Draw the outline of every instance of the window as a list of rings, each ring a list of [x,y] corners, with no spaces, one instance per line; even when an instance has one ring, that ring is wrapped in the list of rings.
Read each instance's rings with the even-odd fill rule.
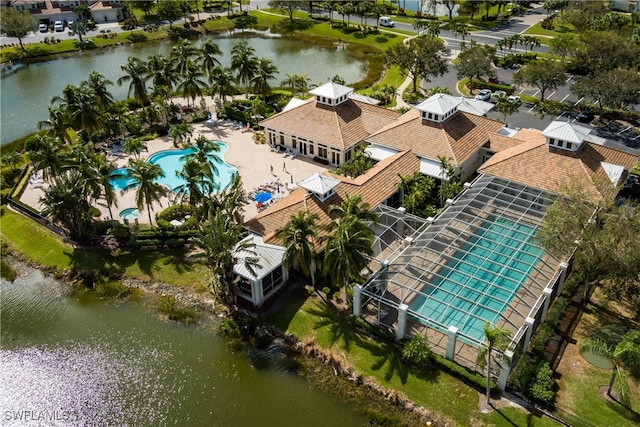
[[[428,118],[431,119],[432,119],[432,113],[428,113]]]
[[[286,144],[285,143],[284,135],[282,134],[280,134],[280,144],[282,145]]]
[[[573,149],[572,144],[573,143],[567,142],[566,147],[567,149],[571,150]]]
[[[561,140],[557,140],[557,145],[559,148],[563,148],[563,141]]]
[[[439,115],[438,114],[434,114],[434,118],[436,121],[439,120]]]
[[[310,155],[314,155],[314,147],[313,143],[310,143],[309,146],[309,153]]]
[[[319,144],[318,147],[318,156],[325,159],[328,158],[326,145],[323,145]]]
[[[348,150],[345,154],[345,162],[347,162],[351,160],[352,154],[352,150]]]
[[[252,287],[251,282],[244,278],[241,278],[238,288],[240,293],[252,298]]]
[[[292,147],[293,149],[297,149],[297,140],[295,136],[293,137],[292,138]]]
[[[263,295],[266,296],[275,289],[278,285],[282,283],[282,271],[281,267],[278,267],[269,274],[262,279]]]
[[[340,152],[334,149],[332,149],[332,158],[331,163],[335,165],[339,165],[340,163]]]
[[[555,139],[553,138],[549,138],[549,144],[551,145],[555,145]]]

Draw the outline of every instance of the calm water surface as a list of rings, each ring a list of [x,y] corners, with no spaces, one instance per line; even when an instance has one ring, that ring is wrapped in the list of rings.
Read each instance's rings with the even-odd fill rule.
[[[145,60],[154,53],[169,54],[175,42],[168,40],[161,41],[99,49],[84,53],[72,54],[49,61],[31,64],[24,67],[16,67],[17,72],[4,74],[0,82],[0,144],[6,144],[36,130],[37,121],[48,119],[48,106],[52,97],[60,95],[67,84],[78,84],[87,79],[91,71],[97,70],[114,83],[110,90],[116,99],[121,100],[127,97],[128,84],[119,87],[115,82],[124,75],[120,67],[131,54]],[[353,58],[344,49],[327,49],[296,40],[273,38],[253,37],[245,33],[243,39],[255,48],[257,57],[271,59],[279,69],[279,73],[270,84],[277,86],[285,79],[287,74],[306,74],[310,79],[310,83],[323,83],[336,74],[340,75],[348,84],[361,80],[366,73],[368,64]],[[224,66],[229,66],[231,58],[230,51],[241,39],[242,33],[231,37],[213,37],[224,54],[220,59]],[[206,38],[192,42],[197,45]]]
[[[117,425],[150,426],[172,425],[243,426],[362,426],[366,420],[349,406],[315,389],[303,378],[286,370],[281,353],[276,349],[253,353],[249,358],[245,353],[233,351],[213,330],[214,325],[187,326],[159,320],[151,309],[141,304],[103,301],[88,292],[68,293],[68,287],[34,270],[30,270],[13,283],[1,282],[0,389],[0,425]],[[51,417],[45,422],[24,421],[24,417]]]

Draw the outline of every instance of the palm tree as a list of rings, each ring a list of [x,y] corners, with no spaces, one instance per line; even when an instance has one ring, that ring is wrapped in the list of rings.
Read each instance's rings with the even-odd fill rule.
[[[93,165],[96,171],[97,181],[101,191],[100,196],[104,201],[108,209],[111,221],[114,220],[111,207],[113,206],[117,206],[117,200],[116,193],[111,184],[111,180],[120,178],[123,174],[116,173],[117,167],[115,163],[107,158],[106,153],[98,153],[93,158]]]
[[[212,97],[217,94],[221,99],[223,103],[226,102],[226,97],[233,94],[235,92],[235,88],[233,84],[236,80],[231,69],[221,67],[217,67],[209,74],[209,81],[211,84],[211,93]]]
[[[70,236],[74,239],[88,239],[87,232],[90,228],[91,218],[85,192],[85,181],[81,174],[76,170],[69,170],[56,176],[52,181],[50,186],[44,190],[44,194],[40,201],[44,207],[41,213],[42,215],[51,217],[52,221],[60,224],[69,231]]]
[[[148,215],[150,224],[152,224],[151,210],[151,206],[154,201],[159,202],[161,198],[167,194],[167,188],[156,182],[157,179],[165,176],[164,172],[160,166],[156,164],[146,162],[143,160],[129,160],[129,174],[132,179],[132,183],[126,186],[123,190],[124,192],[134,188],[136,189],[135,197],[137,208],[140,209],[145,205],[147,206]]]
[[[113,82],[107,79],[97,71],[94,71],[90,73],[88,80],[83,82],[82,84],[92,91],[95,98],[99,106],[105,111],[114,101],[113,97],[107,88],[108,85],[113,85]]]
[[[640,367],[640,330],[630,330],[625,334],[620,342],[614,347],[610,347],[607,343],[600,339],[596,338],[590,338],[586,339],[580,344],[580,352],[592,352],[606,358],[611,359],[613,367],[606,395],[611,396],[611,391],[617,378],[618,384],[617,388],[620,393],[620,397],[623,404],[628,405],[629,403],[628,385],[626,383],[622,370],[622,366],[626,366],[627,368],[636,369]]]
[[[324,260],[324,273],[330,277],[332,282],[345,288],[346,295],[348,295],[349,280],[354,277],[359,277],[361,271],[368,263],[373,251],[372,247],[374,238],[374,233],[368,226],[354,215],[348,215],[338,220],[333,220],[338,224],[327,228],[334,230],[331,234],[323,237],[326,244]]]
[[[85,130],[90,133],[97,129],[100,125],[99,117],[101,113],[96,102],[93,92],[86,86],[67,85],[63,91],[62,96],[55,96],[52,100],[52,104],[58,104],[68,119],[70,126],[77,130]]]
[[[188,155],[188,157],[193,157],[202,167],[209,182],[207,186],[203,191],[207,190],[205,194],[210,194],[218,189],[214,177],[218,173],[217,164],[223,162],[217,154],[220,152],[220,146],[217,142],[209,140],[203,135],[199,135],[195,142],[195,144],[191,145],[196,151],[192,154]]]
[[[121,66],[122,71],[124,71],[127,75],[120,77],[117,81],[118,86],[129,81],[129,86],[127,95],[129,98],[133,94],[134,99],[140,104],[143,105],[148,101],[147,88],[146,83],[148,74],[148,70],[145,63],[141,60],[133,56],[129,56],[127,62]]]
[[[62,163],[60,153],[62,145],[59,139],[46,135],[35,135],[26,141],[25,146],[30,160],[36,171],[42,171],[44,180],[50,182],[54,176],[58,174],[62,168]]]
[[[177,86],[178,91],[182,93],[185,98],[187,98],[187,108],[189,105],[189,99],[190,97],[195,108],[195,98],[198,96],[202,96],[203,92],[203,88],[207,84],[200,78],[204,77],[203,73],[200,71],[198,66],[192,61],[188,60],[183,73],[183,81]]]
[[[199,221],[198,208],[205,196],[204,190],[207,186],[208,177],[206,168],[194,157],[187,157],[182,169],[176,172],[176,176],[184,180],[186,182],[172,190],[181,197],[182,203],[186,200],[190,206],[194,207],[194,213],[196,225],[199,225]]]
[[[481,347],[478,351],[476,362],[483,370],[486,364],[487,370],[486,397],[486,403],[490,405],[491,377],[491,366],[492,352],[495,348],[500,351],[504,351],[509,343],[510,331],[501,328],[493,327],[490,322],[486,322],[483,328],[485,337],[487,342],[486,346]]]
[[[255,75],[251,81],[253,85],[253,89],[254,93],[265,95],[269,94],[271,92],[271,88],[269,84],[269,80],[274,80],[278,70],[274,63],[270,60],[266,58],[261,58],[257,64],[256,71]]]
[[[16,151],[12,151],[10,152],[2,155],[0,161],[1,164],[5,165],[9,165],[12,171],[13,172],[14,172],[16,168],[18,163],[22,158],[20,152]]]
[[[189,123],[183,122],[184,123],[179,123],[172,126],[169,131],[169,136],[172,138],[174,146],[177,146],[178,142],[183,142],[188,141],[193,134],[193,127]]]
[[[212,284],[213,292],[226,302],[231,302],[235,300],[236,291],[233,285],[234,274],[233,269],[236,264],[241,264],[250,272],[254,274],[259,260],[255,252],[253,244],[246,240],[241,240],[245,232],[242,226],[236,222],[232,216],[212,206],[208,211],[208,215],[200,234],[193,239],[195,244],[204,250],[204,256],[213,275]]]
[[[512,114],[519,110],[519,105],[515,102],[509,100],[508,96],[503,94],[497,97],[495,101],[496,108],[499,112],[503,114],[503,121],[506,122],[506,116]]]
[[[140,159],[140,155],[143,151],[147,151],[147,143],[140,138],[128,138],[124,143],[122,149],[123,152],[130,155],[133,154],[136,159]]]
[[[236,44],[231,51],[232,56],[231,61],[231,69],[235,71],[237,79],[244,87],[245,95],[248,96],[249,84],[257,72],[257,59],[255,55],[255,49],[247,44],[247,42],[243,41]]]
[[[192,45],[190,41],[186,39],[182,39],[177,45],[173,47],[171,55],[171,59],[175,65],[174,68],[179,75],[183,74],[187,71],[188,63],[194,59],[198,53],[198,49]]]
[[[311,278],[313,284],[315,284],[315,266],[317,258],[315,247],[317,236],[317,222],[319,218],[317,214],[312,214],[307,211],[299,211],[297,214],[291,215],[290,219],[283,227],[276,230],[275,237],[282,242],[286,249],[283,258],[285,268],[288,269],[292,267],[297,270],[301,269],[302,273],[306,276]]]
[[[368,203],[363,203],[361,195],[352,196],[347,196],[340,205],[331,205],[328,210],[328,214],[337,218],[328,225],[329,229],[334,229],[338,226],[339,221],[348,217],[352,216],[361,221],[369,221],[377,224],[379,219],[377,214],[371,211]]]
[[[150,80],[154,88],[162,86],[167,87],[170,93],[177,79],[177,75],[174,69],[173,64],[167,57],[161,54],[155,54],[147,58],[146,66],[147,74],[144,80]]]
[[[218,45],[214,43],[212,39],[208,39],[201,45],[198,51],[198,60],[200,65],[204,71],[210,78],[214,70],[221,65],[218,57],[223,54]]]
[[[64,143],[71,143],[72,139],[68,131],[69,126],[70,126],[68,117],[65,110],[61,108],[56,108],[49,106],[48,108],[49,114],[49,118],[50,119],[38,122],[38,129],[48,129],[51,136],[59,138]]]
[[[282,85],[289,86],[291,87],[292,94],[295,96],[298,92],[305,92],[308,87],[308,84],[310,80],[309,76],[296,74],[290,75],[292,74],[287,74],[285,79],[282,83]]]

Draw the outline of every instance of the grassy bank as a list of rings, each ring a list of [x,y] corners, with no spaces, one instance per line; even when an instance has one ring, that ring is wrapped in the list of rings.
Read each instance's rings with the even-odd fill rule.
[[[460,380],[435,367],[428,369],[417,369],[407,366],[401,359],[401,355],[395,346],[379,339],[373,339],[367,335],[356,330],[348,320],[345,313],[331,302],[324,301],[317,296],[306,298],[300,295],[292,298],[288,305],[276,314],[267,318],[272,324],[304,341],[311,339],[338,358],[345,360],[357,371],[363,375],[371,378],[384,387],[402,392],[410,399],[417,404],[453,420],[458,425],[467,425],[474,423],[502,426],[522,425],[541,426],[554,426],[558,424],[550,420],[537,417],[514,408],[503,408],[488,414],[481,414],[478,409],[478,403],[482,397],[480,392],[471,388]]]
[[[112,251],[105,249],[76,248],[66,243],[57,235],[33,221],[2,206],[0,212],[1,229],[0,234],[2,240],[11,249],[22,254],[24,258],[45,268],[61,272],[66,271],[95,271],[110,277],[122,277],[146,281],[157,281],[183,288],[192,287],[197,290],[205,290],[208,283],[209,271],[204,265],[187,263],[184,259],[184,252],[178,249],[157,251]]]

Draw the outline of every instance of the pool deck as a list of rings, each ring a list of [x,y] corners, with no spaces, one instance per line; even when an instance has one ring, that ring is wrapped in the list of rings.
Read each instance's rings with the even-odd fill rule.
[[[217,140],[225,142],[229,148],[223,156],[224,160],[239,171],[245,192],[250,193],[258,187],[276,179],[281,183],[280,189],[281,193],[274,198],[286,197],[288,192],[286,184],[291,182],[291,177],[297,183],[316,173],[328,170],[327,166],[321,165],[299,156],[294,159],[288,157],[284,158],[282,153],[272,152],[268,144],[257,144],[253,138],[253,132],[243,132],[219,121],[213,127],[209,127],[204,123],[195,123],[192,139],[196,139],[201,134],[211,140]],[[44,194],[46,183],[41,187],[27,186],[20,199],[24,203],[41,211],[42,207],[39,200]],[[164,136],[147,142],[148,151],[141,154],[141,158],[145,159],[156,152],[174,149],[170,137]],[[131,190],[124,193],[118,193],[117,206],[111,207],[115,219],[119,219],[118,215],[123,209],[136,207],[135,198],[135,190]],[[151,216],[155,220],[154,215],[170,205],[169,197],[163,197],[159,203],[153,203]],[[245,221],[254,217],[259,212],[254,201],[244,207],[244,217]],[[126,167],[128,163],[128,155],[115,156],[116,167]],[[145,224],[149,223],[146,205],[143,206],[138,219],[139,223]],[[104,219],[109,219],[109,212],[106,206],[98,205]],[[270,171],[273,166],[273,175]],[[286,171],[282,169],[286,165]]]

